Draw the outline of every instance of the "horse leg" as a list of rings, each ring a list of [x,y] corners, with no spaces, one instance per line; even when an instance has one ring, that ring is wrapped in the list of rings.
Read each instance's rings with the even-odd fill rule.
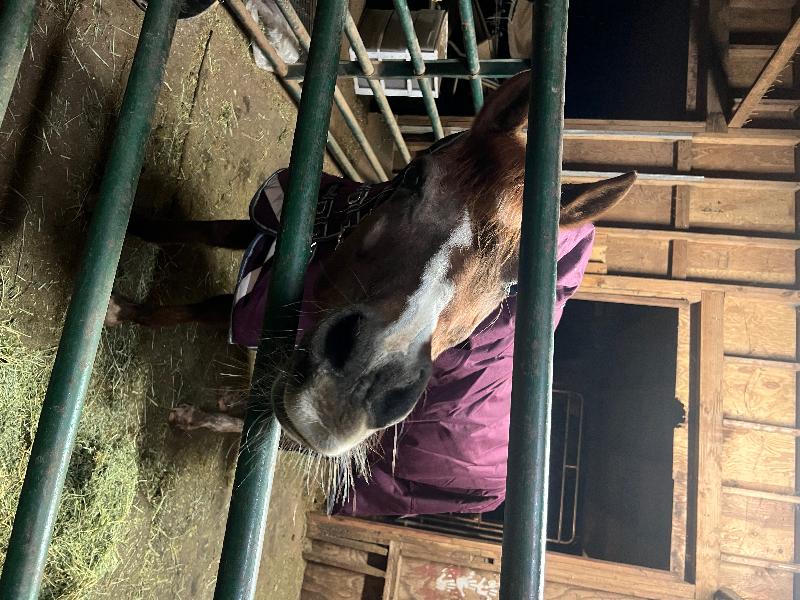
[[[205,429],[219,433],[241,433],[243,426],[243,419],[223,413],[215,413],[207,412],[187,404],[182,404],[177,407],[170,410],[168,419],[170,424],[177,428],[185,431],[189,431],[199,429]]]
[[[213,324],[223,326],[228,324],[233,301],[233,295],[229,294],[217,296],[193,304],[162,306],[148,303],[138,304],[129,301],[113,293],[110,298],[104,325],[110,327],[125,322],[132,322],[149,327],[172,326],[183,323],[195,322]]]
[[[249,220],[176,221],[163,220],[135,217],[129,222],[128,233],[145,241],[157,244],[196,243],[232,249],[246,249],[258,232],[254,224]]]

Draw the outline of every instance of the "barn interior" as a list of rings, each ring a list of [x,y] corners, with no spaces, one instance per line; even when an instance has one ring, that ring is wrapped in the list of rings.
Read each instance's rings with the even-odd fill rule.
[[[642,175],[628,198],[598,225],[592,258],[580,290],[568,304],[556,335],[546,597],[563,599],[800,598],[797,375],[798,195],[798,4],[792,0],[573,0],[570,4],[565,116],[564,180],[575,183],[634,168]],[[186,404],[212,411],[247,394],[248,354],[228,344],[226,331],[197,323],[153,330],[126,324],[103,333],[43,581],[42,598],[213,598],[238,448],[239,435],[179,430],[169,424],[170,409]],[[0,560],[4,557],[35,429],[144,15],[132,0],[42,0],[0,133],[0,481]],[[136,196],[134,213],[171,219],[244,219],[252,194],[269,175],[289,162],[298,111],[275,74],[258,68],[247,36],[223,4],[215,3],[177,26]],[[480,515],[437,515],[373,520],[324,517],[324,501],[302,456],[286,451],[279,458],[255,597],[273,600],[451,598],[457,578],[469,583],[459,598],[497,598],[503,509]],[[231,291],[240,264],[238,252],[187,245],[157,246],[127,238],[114,290],[137,301],[181,303]],[[338,85],[389,176],[405,164],[373,97],[355,94],[353,78],[341,78]],[[475,0],[478,45],[493,58],[509,58],[507,0]],[[442,78],[437,103],[446,133],[469,128],[474,112],[468,81]],[[411,155],[433,143],[431,124],[420,98],[389,97]],[[334,109],[331,128],[357,172],[371,178],[375,173],[344,120]],[[447,10],[450,58],[464,53],[457,1],[414,1],[409,8]],[[356,22],[366,9],[393,9],[388,0],[350,3]],[[319,0],[293,3],[309,28]],[[326,154],[324,171],[341,175],[340,163]],[[345,39],[340,59],[350,60]]]

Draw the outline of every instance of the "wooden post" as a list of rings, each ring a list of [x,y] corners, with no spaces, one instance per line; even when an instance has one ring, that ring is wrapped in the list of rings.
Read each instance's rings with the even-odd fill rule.
[[[718,589],[721,554],[720,545],[720,527],[721,511],[723,424],[722,385],[724,354],[723,324],[724,312],[724,293],[704,290],[701,294],[700,317],[699,367],[698,444],[697,518],[696,541],[696,568],[695,579],[697,600],[709,600]]]

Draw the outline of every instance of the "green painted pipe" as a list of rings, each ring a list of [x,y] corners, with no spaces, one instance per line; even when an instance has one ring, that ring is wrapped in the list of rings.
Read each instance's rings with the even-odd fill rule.
[[[36,13],[36,0],[4,0],[0,12],[0,126],[6,112],[9,101],[12,94],[20,66],[26,49]]]
[[[519,268],[519,278],[510,423],[510,431],[500,593],[501,600],[543,599],[545,555],[553,346],[553,313],[555,293],[561,167],[568,0],[539,0],[534,14],[532,72]]]
[[[398,60],[368,61],[372,67],[368,73],[362,66],[363,62],[340,62],[338,68],[338,77],[343,78],[361,77],[371,81],[375,80],[448,78],[469,79],[473,78],[463,61],[458,59],[444,59],[425,62],[425,71],[420,74],[415,73],[414,68],[408,61]],[[510,78],[522,71],[530,69],[530,61],[517,59],[493,59],[479,61],[478,69],[482,77],[497,79]],[[302,63],[287,65],[286,79],[293,80],[303,80],[306,66]]]
[[[424,74],[426,69],[418,39],[414,28],[413,19],[406,0],[393,0],[395,9],[400,21],[404,34],[415,74],[420,75]],[[434,97],[430,80],[426,78],[419,78],[418,83],[426,110],[431,121],[435,139],[440,139],[444,137],[443,129]]]
[[[341,115],[356,141],[362,149],[376,176],[379,181],[387,181],[388,178],[372,146],[349,105],[337,85],[334,94],[334,100]],[[306,53],[308,53],[311,39],[299,16],[289,0],[275,0],[278,7]]]
[[[297,329],[299,304],[302,299],[306,267],[310,256],[310,244],[335,85],[337,64],[346,8],[345,0],[320,0],[316,13],[304,87],[300,105],[290,164],[289,174],[265,315],[262,342],[259,347],[254,368],[253,379],[244,426],[215,593],[216,600],[248,599],[254,596],[266,522],[271,486],[277,457],[280,428],[271,411],[267,389],[275,374],[270,368],[277,358],[292,353],[295,339],[294,333]]]
[[[366,77],[376,103],[386,122],[395,143],[405,163],[411,162],[411,156],[400,129],[395,116],[390,106],[386,95],[379,81],[369,78],[374,73],[375,69],[356,25],[349,11],[347,12],[345,26],[345,31],[362,72],[361,76]]]
[[[0,598],[19,600],[37,598],[65,478],[123,243],[166,63],[178,15],[179,2],[175,0],[151,0],[147,8],[106,168],[101,184],[96,208],[88,233],[88,238],[43,406],[16,514],[0,583]]]
[[[472,92],[474,110],[477,115],[483,104],[483,93],[481,81],[479,75],[480,69],[473,12],[472,9],[472,0],[459,0],[460,17],[469,73],[471,77],[470,81]]]

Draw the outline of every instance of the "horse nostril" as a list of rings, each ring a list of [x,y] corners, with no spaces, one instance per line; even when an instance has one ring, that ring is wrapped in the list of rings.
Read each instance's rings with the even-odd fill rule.
[[[356,344],[361,324],[364,318],[363,314],[359,312],[354,312],[346,315],[341,318],[329,328],[325,337],[323,350],[324,356],[333,368],[339,370],[344,368],[352,354]]]

